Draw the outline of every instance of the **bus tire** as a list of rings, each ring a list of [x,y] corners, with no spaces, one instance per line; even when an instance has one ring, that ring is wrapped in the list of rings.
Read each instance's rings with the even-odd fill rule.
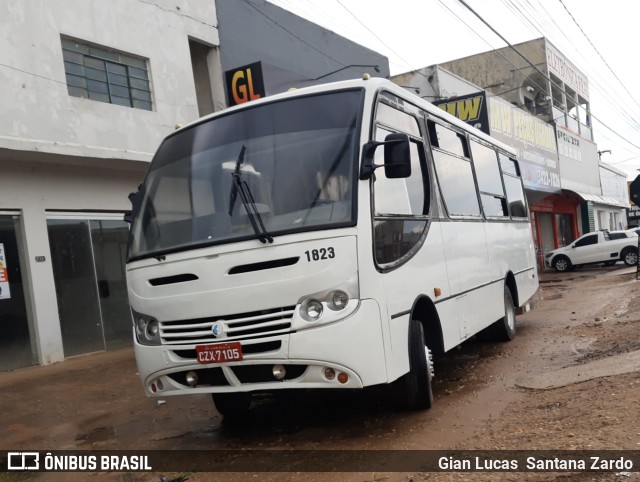
[[[626,266],[633,266],[637,265],[638,259],[638,254],[637,249],[631,248],[626,248],[622,251],[621,258]]]
[[[494,339],[497,341],[510,341],[515,337],[516,333],[515,318],[516,320],[516,312],[513,300],[513,297],[509,288],[505,285],[504,290],[504,297],[505,315],[493,325],[494,331]]]
[[[565,272],[571,270],[572,265],[570,259],[565,256],[556,256],[558,257],[554,258],[552,264],[554,268],[557,272]]]
[[[432,384],[433,370],[432,358],[429,349],[425,344],[424,331],[421,323],[416,320],[410,320],[409,325],[409,355],[410,371],[404,377],[404,384],[406,401],[407,407],[411,410],[424,410],[428,409],[432,406],[433,402]]]
[[[486,342],[500,342],[509,341],[514,338],[516,333],[515,322],[515,309],[512,296],[509,288],[505,285],[504,290],[504,296],[505,316],[490,325],[481,331],[476,335],[478,340]]]
[[[218,393],[212,394],[214,404],[218,412],[226,418],[234,418],[245,414],[249,411],[251,403],[251,393],[247,392],[240,392],[236,393]]]

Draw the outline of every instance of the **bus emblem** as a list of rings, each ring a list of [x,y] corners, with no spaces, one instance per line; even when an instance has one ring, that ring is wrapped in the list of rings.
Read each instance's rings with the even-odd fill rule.
[[[222,335],[224,331],[224,327],[222,323],[220,322],[216,322],[212,327],[212,333],[214,337],[218,337]]]

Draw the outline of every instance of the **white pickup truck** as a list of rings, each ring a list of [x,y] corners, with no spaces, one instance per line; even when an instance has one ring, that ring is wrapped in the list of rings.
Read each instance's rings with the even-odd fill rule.
[[[545,267],[554,269],[560,273],[585,264],[599,264],[612,265],[619,261],[623,261],[628,266],[636,265],[638,261],[638,235],[632,231],[608,231],[604,230],[585,234],[568,245],[551,251],[545,254]]]

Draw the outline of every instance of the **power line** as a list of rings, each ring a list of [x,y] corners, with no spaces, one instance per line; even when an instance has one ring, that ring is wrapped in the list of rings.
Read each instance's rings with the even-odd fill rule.
[[[67,84],[68,83],[64,82],[51,78],[47,77],[24,70],[6,64],[0,63],[0,66],[4,67],[23,73],[39,78],[45,80],[61,84],[66,86]]]
[[[346,11],[361,25],[368,31],[380,42],[390,51],[406,64],[409,68],[413,70],[413,68],[409,62],[404,59],[404,58],[388,45],[374,32],[367,26],[343,4],[340,0],[336,0],[338,4],[342,6],[342,8]]]
[[[564,0],[558,0],[563,7],[584,36],[595,51],[612,74],[635,103],[640,107],[640,105],[626,87],[604,58],[597,49],[593,43],[576,20],[563,1]]]
[[[463,0],[457,0],[490,29],[495,34],[499,37],[519,56],[541,75],[558,88],[564,92],[563,88],[557,84],[548,76],[534,65],[530,60],[521,53],[503,36],[482,17]],[[615,135],[640,151],[640,146],[636,145],[615,131],[606,124],[591,113],[591,116],[612,132]]]
[[[346,65],[332,57],[326,53],[320,50],[279,23],[252,4],[250,0],[244,0],[244,3],[261,15],[267,19],[273,24],[285,31],[298,40],[309,47],[323,56],[344,67]]]
[[[599,70],[595,70],[589,77],[591,81],[603,97],[619,111],[630,127],[640,133],[640,125],[637,123],[635,115],[627,110],[625,100],[611,96],[611,89],[603,87],[601,81],[606,83]],[[525,13],[516,6],[521,19],[528,21],[537,31],[542,36],[549,39],[554,38],[539,22],[537,28],[529,18],[537,19],[538,15],[538,9],[533,6],[529,0],[525,0],[526,4],[529,5],[529,10]],[[553,17],[539,0],[536,1],[553,23],[558,31],[564,36],[574,48],[575,52],[582,57],[590,66],[590,59],[586,59],[580,50],[575,47],[575,40],[570,40],[565,31],[566,29],[560,27]],[[515,5],[511,0],[502,0],[513,12],[512,4]],[[544,56],[544,49],[540,47],[540,48]],[[521,0],[515,0],[519,4]],[[579,104],[577,107],[583,109]],[[522,5],[523,10],[526,8]],[[617,90],[613,93],[617,94]]]
[[[627,110],[626,105],[623,101],[611,96],[611,89],[604,88],[600,82],[600,71],[596,70],[594,75],[589,75],[589,80],[595,85],[602,96],[620,112],[630,127],[639,132],[635,115],[631,113]],[[529,5],[529,10],[525,12],[526,8],[519,0],[515,0],[520,6],[515,5],[514,1],[510,0],[502,0],[504,4],[522,20],[525,20],[532,25],[539,35],[548,39],[555,38],[542,26],[542,22],[538,22],[538,26],[534,25],[532,19],[538,19],[538,10],[533,6],[529,0],[525,0],[526,4]],[[575,40],[570,40],[565,31],[566,29],[560,28],[555,19],[547,10],[541,2],[537,0],[542,9],[552,21],[558,31],[575,47]],[[585,59],[580,50],[576,49],[575,52]],[[579,103],[576,107],[582,110],[585,110]],[[539,50],[545,55],[542,45]],[[595,118],[589,111],[585,111],[587,115],[591,115]],[[606,82],[604,78],[601,82]]]

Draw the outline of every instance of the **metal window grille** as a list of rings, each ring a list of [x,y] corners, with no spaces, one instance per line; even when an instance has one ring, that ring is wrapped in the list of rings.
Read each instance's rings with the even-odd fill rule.
[[[148,110],[152,110],[152,100],[146,59],[115,51],[63,37],[61,40],[66,77],[69,95],[114,104]]]

